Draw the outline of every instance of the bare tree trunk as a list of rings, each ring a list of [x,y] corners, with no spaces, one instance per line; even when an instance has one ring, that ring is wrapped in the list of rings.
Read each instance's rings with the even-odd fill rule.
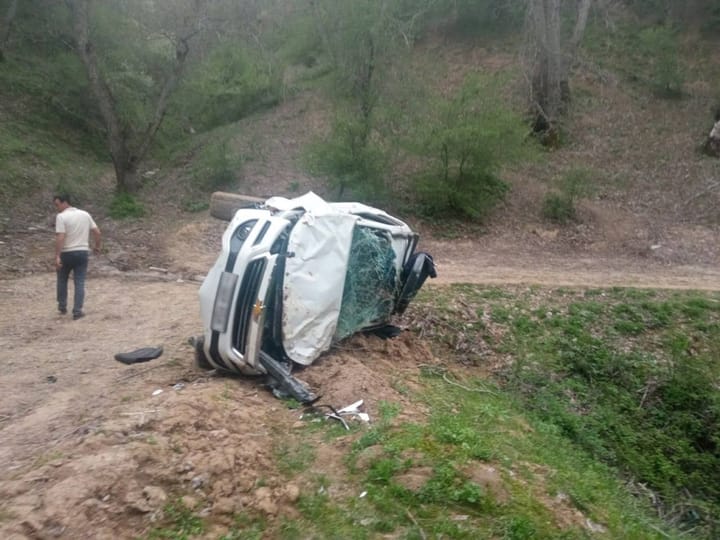
[[[16,15],[18,0],[11,0],[10,4],[3,19],[0,22],[0,62],[4,62],[4,49],[6,48],[10,34],[10,29]]]
[[[556,130],[556,126],[565,112],[566,106],[570,99],[569,75],[587,25],[592,0],[578,0],[578,11],[573,33],[568,45],[563,49],[561,30],[562,23],[560,14],[561,8],[561,0],[529,0],[527,25],[529,38],[531,42],[529,47],[531,107],[536,118],[534,125],[535,131],[552,133]]]
[[[559,115],[562,95],[560,83],[563,78],[563,64],[561,56],[559,26],[560,22],[559,9],[559,0],[530,0],[528,22],[531,27],[532,53],[531,99],[538,115],[550,126]]]
[[[117,112],[115,99],[110,88],[100,73],[97,55],[89,35],[89,7],[92,0],[65,0],[72,13],[78,53],[87,73],[93,97],[99,109],[106,131],[108,145],[116,176],[116,186],[119,191],[133,192],[138,190],[141,184],[138,169],[140,163],[147,153],[163,120],[168,103],[168,98],[177,86],[189,51],[188,41],[195,32],[179,39],[176,45],[176,57],[174,66],[164,83],[158,96],[153,115],[146,128],[137,138],[133,147],[133,130],[131,126],[124,125]]]
[[[126,171],[133,171],[131,155],[126,143],[125,131],[115,109],[115,100],[110,89],[99,72],[98,61],[94,46],[89,37],[89,0],[67,0],[68,5],[72,12],[77,51],[84,66],[89,80],[92,93],[95,101],[98,106],[106,131],[107,140],[116,175],[117,188],[122,191],[131,191],[135,186],[128,185],[126,178]]]
[[[592,0],[579,0],[578,13],[570,44],[569,51],[570,60],[572,61],[576,55],[585,31],[590,10],[592,4]]]
[[[546,44],[548,92],[547,97],[547,104],[553,118],[560,116],[563,106],[563,93],[562,86],[567,80],[567,75],[565,71],[565,64],[563,60],[561,44],[561,39],[560,0],[545,0],[546,34],[545,40]]]
[[[592,6],[592,0],[579,0],[577,17],[570,42],[565,56],[566,60],[563,68],[564,74],[564,79],[561,84],[562,97],[564,104],[570,101],[570,95],[569,76],[576,59],[580,44],[584,35],[591,6]]]

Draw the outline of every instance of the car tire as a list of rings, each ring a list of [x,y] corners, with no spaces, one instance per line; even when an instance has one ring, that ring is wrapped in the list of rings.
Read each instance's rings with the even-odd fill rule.
[[[194,367],[198,369],[205,370],[211,370],[215,368],[209,361],[205,353],[204,348],[204,337],[198,337],[194,342]]]
[[[222,192],[218,191],[211,194],[210,207],[210,216],[226,221],[231,221],[236,211],[241,208],[254,206],[265,201],[265,199],[244,195],[227,192]]]

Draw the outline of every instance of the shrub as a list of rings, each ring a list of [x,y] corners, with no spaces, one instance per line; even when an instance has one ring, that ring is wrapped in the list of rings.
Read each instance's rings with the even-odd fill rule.
[[[341,113],[335,120],[329,133],[310,144],[304,154],[305,163],[311,172],[326,177],[329,188],[337,190],[338,198],[342,199],[350,191],[356,196],[373,199],[382,198],[386,188],[383,177],[387,169],[387,158],[378,142],[370,138],[368,125],[362,119]]]
[[[705,21],[703,25],[703,29],[706,33],[711,34],[720,35],[720,0],[713,0],[713,1],[708,9],[708,16]]]
[[[113,198],[110,204],[109,212],[111,217],[118,219],[135,218],[142,217],[145,213],[144,207],[142,205],[134,196],[126,192],[118,192]]]
[[[229,186],[235,182],[237,178],[237,171],[242,165],[243,160],[241,156],[231,154],[228,149],[227,141],[216,141],[209,143],[203,147],[192,168],[192,176],[195,184],[205,190],[212,191]]]
[[[584,169],[573,169],[562,176],[556,191],[552,191],[546,195],[543,201],[542,212],[543,217],[551,221],[558,223],[563,224],[576,219],[576,204],[578,199],[591,193],[592,189],[592,172]]]
[[[482,219],[506,194],[508,186],[498,175],[501,166],[516,160],[526,154],[525,131],[521,119],[502,104],[497,96],[503,93],[497,81],[470,78],[463,86],[457,96],[449,100],[440,99],[428,107],[428,116],[425,120],[426,125],[418,126],[419,140],[411,142],[413,150],[422,162],[422,170],[414,176],[417,201],[427,215],[457,215],[474,219]]]
[[[187,84],[179,90],[174,99],[173,116],[184,117],[183,123],[188,123],[194,130],[207,130],[234,122],[261,108],[276,104],[279,99],[281,88],[280,75],[272,63],[265,63],[259,58],[253,58],[245,52],[245,47],[242,43],[228,42],[213,50],[205,60],[186,78]]]
[[[519,0],[504,0],[497,2],[479,2],[475,0],[443,0],[435,3],[434,10],[435,17],[442,17],[454,12],[455,16],[452,22],[453,30],[462,36],[477,36],[500,35],[511,32],[522,26],[525,8],[524,3]]]
[[[573,202],[566,197],[559,193],[553,192],[549,192],[545,197],[543,201],[542,212],[543,217],[549,220],[560,224],[564,224],[575,219],[576,215],[576,211]]]
[[[666,25],[644,29],[640,34],[640,43],[644,58],[650,61],[650,84],[657,94],[663,97],[677,97],[681,95],[684,79],[679,62],[678,45],[676,33]]]

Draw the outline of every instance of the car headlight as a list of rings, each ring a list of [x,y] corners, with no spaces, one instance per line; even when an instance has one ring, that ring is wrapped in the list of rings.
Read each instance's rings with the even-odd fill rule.
[[[230,249],[226,265],[225,270],[229,272],[233,270],[238,254],[244,243],[257,223],[257,220],[250,220],[240,224],[233,233],[230,239]]]

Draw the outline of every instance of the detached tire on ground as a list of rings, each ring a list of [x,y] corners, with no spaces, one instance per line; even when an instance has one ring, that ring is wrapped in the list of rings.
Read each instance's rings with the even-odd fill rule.
[[[241,208],[250,207],[259,203],[263,203],[266,199],[227,192],[215,192],[211,195],[210,206],[210,216],[226,221],[231,221],[236,211]]]

